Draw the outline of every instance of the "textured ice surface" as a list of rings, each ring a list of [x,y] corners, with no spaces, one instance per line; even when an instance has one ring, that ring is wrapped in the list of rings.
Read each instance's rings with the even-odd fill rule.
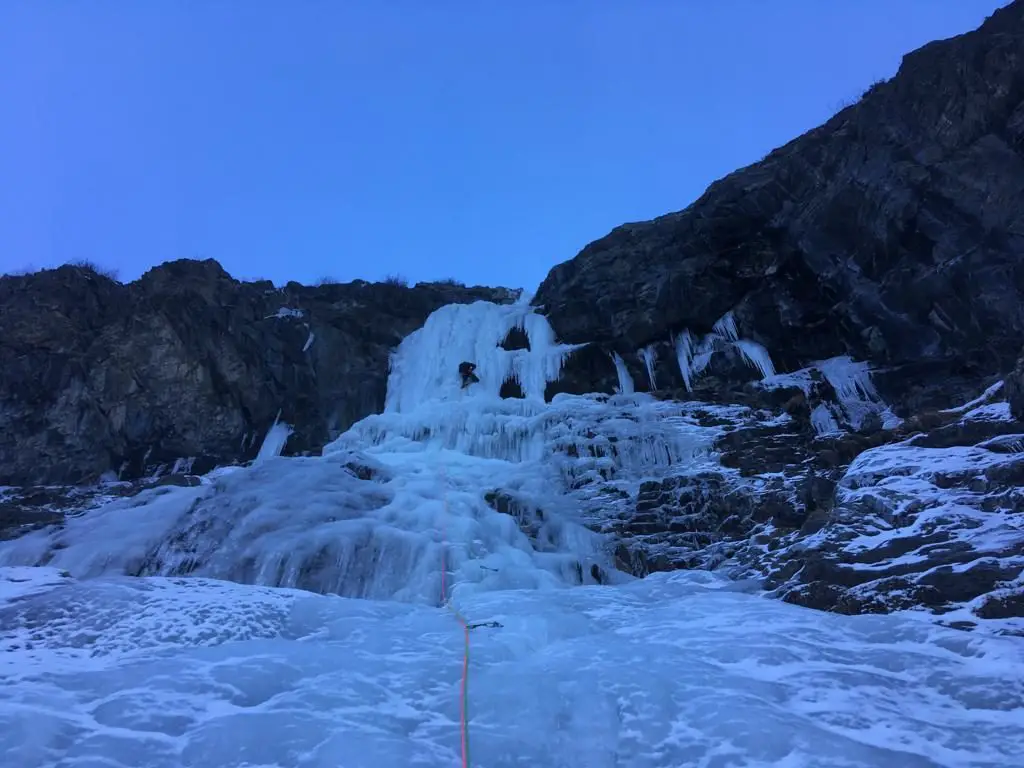
[[[470,621],[498,621],[502,627],[472,630],[468,706],[472,765],[488,768],[743,766],[914,768],[929,766],[1013,766],[1024,748],[1024,652],[1019,642],[977,637],[895,617],[844,617],[820,613],[732,591],[729,583],[705,573],[676,573],[618,586],[595,586],[552,592],[529,590],[475,594],[457,602]],[[462,630],[450,612],[440,608],[334,597],[206,580],[154,578],[62,582],[0,604],[0,752],[9,766],[136,768],[278,766],[369,768],[457,766]]]

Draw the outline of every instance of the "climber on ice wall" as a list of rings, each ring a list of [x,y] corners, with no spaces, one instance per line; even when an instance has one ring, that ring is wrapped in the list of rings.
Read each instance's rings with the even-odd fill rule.
[[[459,372],[462,382],[462,388],[465,388],[471,384],[479,382],[479,379],[474,372],[476,367],[475,363],[463,362],[459,366]]]

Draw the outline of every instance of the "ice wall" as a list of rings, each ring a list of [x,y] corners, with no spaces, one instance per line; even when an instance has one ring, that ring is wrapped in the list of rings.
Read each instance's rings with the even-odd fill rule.
[[[546,319],[524,304],[501,305],[481,301],[466,305],[448,305],[432,313],[422,328],[406,337],[392,356],[385,412],[410,413],[429,403],[484,397],[498,399],[502,385],[509,380],[518,382],[526,399],[543,402],[546,384],[557,379],[566,356],[577,347],[558,344]],[[479,382],[463,391],[457,371],[461,362],[474,362]],[[529,341],[529,349],[506,350],[500,346],[514,328],[523,331]]]
[[[627,492],[649,476],[664,473],[705,449],[700,429],[680,418],[677,406],[639,394],[544,398],[546,385],[557,378],[570,347],[556,343],[547,321],[523,304],[508,306],[482,302],[440,308],[398,347],[392,358],[385,412],[360,421],[313,459],[279,457],[288,428],[279,424],[268,433],[258,462],[212,478],[199,488],[162,488],[109,504],[69,521],[62,530],[39,532],[0,546],[0,565],[54,565],[82,578],[109,573],[174,576],[188,575],[362,597],[436,604],[441,596],[442,564],[449,598],[460,593],[519,588],[545,589],[617,580],[605,539],[584,526],[585,510],[578,489],[611,482]],[[458,369],[461,362],[475,362],[479,382],[462,389]],[[501,397],[502,384],[511,380],[519,383],[523,397]]]

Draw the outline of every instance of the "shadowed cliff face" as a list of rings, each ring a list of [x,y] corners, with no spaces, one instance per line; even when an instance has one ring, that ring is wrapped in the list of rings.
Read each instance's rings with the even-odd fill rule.
[[[702,334],[732,309],[742,337],[764,344],[779,370],[792,370],[843,353],[885,367],[916,366],[880,384],[899,409],[901,389],[925,376],[978,378],[1011,369],[1024,337],[1024,41],[1024,2],[1015,2],[997,12],[975,32],[927,45],[905,57],[897,77],[872,87],[858,103],[758,162],[715,183],[690,208],[651,221],[621,226],[551,272],[534,297],[565,342],[595,342],[619,352],[638,373],[635,350],[687,329]],[[601,385],[607,390],[615,376],[607,364]]]
[[[507,289],[467,288],[450,284],[422,284],[415,287],[360,282],[307,287],[292,283],[278,290],[270,282],[242,283],[231,278],[216,262],[183,260],[156,267],[134,283],[123,285],[85,268],[69,266],[0,281],[0,484],[87,482],[110,470],[126,479],[173,467],[176,460],[195,458],[191,471],[203,471],[216,464],[252,458],[277,416],[296,430],[286,445],[288,454],[316,450],[351,423],[383,407],[390,350],[441,305],[485,299],[502,303],[516,298]]]

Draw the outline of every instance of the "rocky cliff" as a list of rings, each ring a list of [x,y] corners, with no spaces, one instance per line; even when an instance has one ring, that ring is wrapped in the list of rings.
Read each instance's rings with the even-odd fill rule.
[[[68,266],[0,280],[0,485],[88,482],[109,471],[126,480],[175,468],[201,472],[215,465],[254,458],[269,427],[279,418],[295,429],[285,453],[314,452],[356,420],[383,407],[390,351],[441,305],[484,299],[502,303],[518,295],[506,289],[468,288],[452,283],[420,284],[412,288],[396,283],[355,283],[275,287],[269,282],[244,283],[233,279],[214,261],[181,260],[158,266],[133,283],[121,284],[85,266]]]
[[[712,184],[703,196],[685,210],[646,222],[623,225],[552,270],[535,295],[559,337],[568,342],[597,342],[602,349],[618,351],[636,374],[643,370],[636,351],[649,345],[660,359],[677,355],[670,341],[686,330],[701,336],[730,311],[742,337],[763,345],[779,370],[795,370],[841,354],[873,363],[877,383],[901,415],[922,407],[944,407],[956,401],[965,380],[975,383],[1012,367],[1024,340],[1024,5],[1014,2],[993,14],[977,31],[925,46],[905,56],[897,76],[869,88],[860,101],[756,163]],[[683,386],[679,371],[665,366],[659,386]],[[605,362],[599,385],[609,392],[615,381],[614,370]],[[757,372],[740,365],[726,377],[757,378]]]

